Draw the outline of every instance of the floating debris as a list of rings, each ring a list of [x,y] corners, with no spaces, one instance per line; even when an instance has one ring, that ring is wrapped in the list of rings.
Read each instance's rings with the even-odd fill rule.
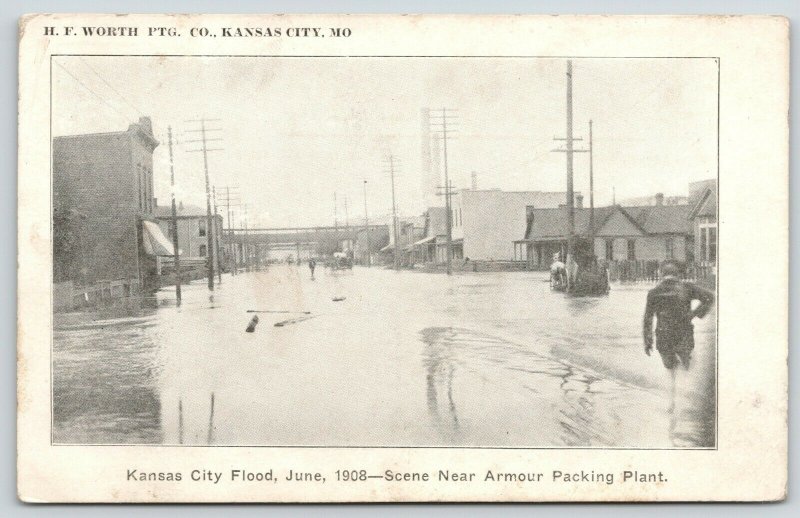
[[[259,319],[258,315],[254,315],[250,321],[245,331],[251,333],[255,331],[256,325],[258,324],[259,320]]]
[[[298,323],[313,318],[319,315],[310,315],[308,316],[295,318],[277,322],[273,325],[276,327],[281,327],[292,324]]]
[[[246,311],[248,313],[279,313],[283,314],[284,313],[289,314],[287,313],[307,314],[311,314],[311,312],[309,311],[299,311],[277,310],[255,310],[251,309]]]

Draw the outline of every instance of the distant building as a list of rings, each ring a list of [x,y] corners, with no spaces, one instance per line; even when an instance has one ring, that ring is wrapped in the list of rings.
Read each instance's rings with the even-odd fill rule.
[[[717,179],[712,179],[689,184],[689,196],[691,211],[690,217],[692,221],[694,237],[694,260],[702,266],[707,266],[715,269],[717,260],[717,240],[718,236],[717,221]]]
[[[377,258],[381,249],[388,245],[390,237],[389,225],[370,225],[369,230],[363,228],[357,231],[353,248],[354,254],[354,260],[360,265],[375,264]]]
[[[413,245],[413,263],[429,263],[436,262],[437,252],[437,245],[444,243],[446,244],[446,216],[447,212],[445,207],[430,207],[424,214],[425,221],[421,239],[417,240]]]
[[[616,205],[595,209],[594,251],[597,258],[609,261],[662,261],[668,259],[679,261],[691,261],[693,236],[689,205],[665,205],[624,207]],[[555,254],[560,254],[562,261],[566,254],[568,231],[568,215],[565,207],[554,209],[541,209],[529,208],[525,239],[516,241],[518,258],[527,261],[530,269],[545,269],[549,267]],[[575,209],[575,233],[579,247],[588,248],[592,245],[589,240],[591,233],[589,209]]]
[[[397,229],[397,237],[399,242],[398,251],[399,261],[402,266],[409,266],[413,264],[413,255],[414,243],[423,237],[425,225],[425,221],[424,217],[408,217],[404,218],[398,218]],[[384,247],[380,249],[384,263],[393,263],[394,259],[394,250],[396,245],[395,241],[394,230],[391,224],[389,226],[389,243]]]
[[[483,261],[510,261],[514,259],[514,240],[519,239],[526,229],[526,207],[543,208],[555,208],[564,203],[567,195],[563,192],[523,191],[509,192],[493,189],[491,190],[462,190],[452,196],[451,207],[453,258]],[[446,236],[445,239],[436,238],[436,261],[441,263],[446,261]],[[582,196],[576,193],[576,203],[582,203]]]
[[[53,141],[53,176],[54,282],[71,281],[74,285],[87,286],[102,282],[114,283],[128,293],[158,288],[158,256],[173,254],[172,247],[159,228],[153,213],[155,202],[153,191],[153,151],[159,144],[153,135],[150,118],[142,117],[125,131],[55,137]]]
[[[662,193],[656,193],[655,195],[649,196],[626,198],[618,201],[618,204],[622,206],[643,206],[666,205],[685,205],[689,204],[688,197],[686,196],[676,195],[666,196]]]
[[[209,253],[208,246],[208,226],[207,213],[205,208],[180,203],[176,208],[178,229],[178,245],[183,269],[195,269],[206,267]],[[219,214],[212,217],[212,227],[214,242],[214,247],[220,247],[214,255],[214,266],[215,270],[221,266],[228,267],[224,258],[222,236],[223,218]],[[172,243],[171,205],[167,206],[155,206],[154,214],[162,231]],[[166,257],[161,260],[163,265],[171,270],[173,265],[173,257]]]

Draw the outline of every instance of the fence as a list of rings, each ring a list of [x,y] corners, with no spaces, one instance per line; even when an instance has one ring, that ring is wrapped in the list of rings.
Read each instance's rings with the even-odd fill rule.
[[[663,262],[656,260],[616,260],[601,262],[607,267],[610,282],[656,282],[660,280],[660,267]],[[684,272],[683,279],[714,285],[716,276],[714,266],[694,263],[686,263],[681,265]]]
[[[97,305],[106,300],[126,297],[137,293],[139,288],[137,280],[112,280],[108,281],[99,281],[89,286],[76,286],[70,281],[55,283],[53,287],[53,297],[54,311],[68,311],[80,307]]]

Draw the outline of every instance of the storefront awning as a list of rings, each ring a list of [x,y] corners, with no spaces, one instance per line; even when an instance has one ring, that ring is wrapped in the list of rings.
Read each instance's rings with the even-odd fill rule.
[[[157,224],[149,221],[142,221],[143,227],[143,246],[146,253],[150,255],[161,256],[174,256],[174,248],[171,242],[166,238]]]
[[[413,242],[413,246],[421,245],[430,243],[436,239],[436,236],[430,236],[425,238],[424,238],[414,243]]]

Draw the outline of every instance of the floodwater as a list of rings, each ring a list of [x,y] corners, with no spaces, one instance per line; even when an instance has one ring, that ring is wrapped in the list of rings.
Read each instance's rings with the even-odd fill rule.
[[[614,285],[609,296],[574,298],[550,291],[546,274],[538,272],[461,273],[452,276],[361,267],[339,273],[318,268],[313,281],[307,266],[279,265],[266,271],[227,275],[214,292],[208,292],[203,279],[183,288],[183,305],[176,307],[174,288],[166,288],[139,304],[100,311],[56,314],[53,347],[53,438],[55,443],[102,444],[153,443],[199,445],[578,447],[660,448],[714,447],[716,434],[715,311],[695,323],[696,345],[691,370],[679,372],[677,408],[669,414],[668,375],[656,351],[649,357],[642,352],[641,323],[648,284]],[[247,310],[261,310],[255,333],[244,332],[253,314]],[[280,327],[274,323],[298,319]]]

